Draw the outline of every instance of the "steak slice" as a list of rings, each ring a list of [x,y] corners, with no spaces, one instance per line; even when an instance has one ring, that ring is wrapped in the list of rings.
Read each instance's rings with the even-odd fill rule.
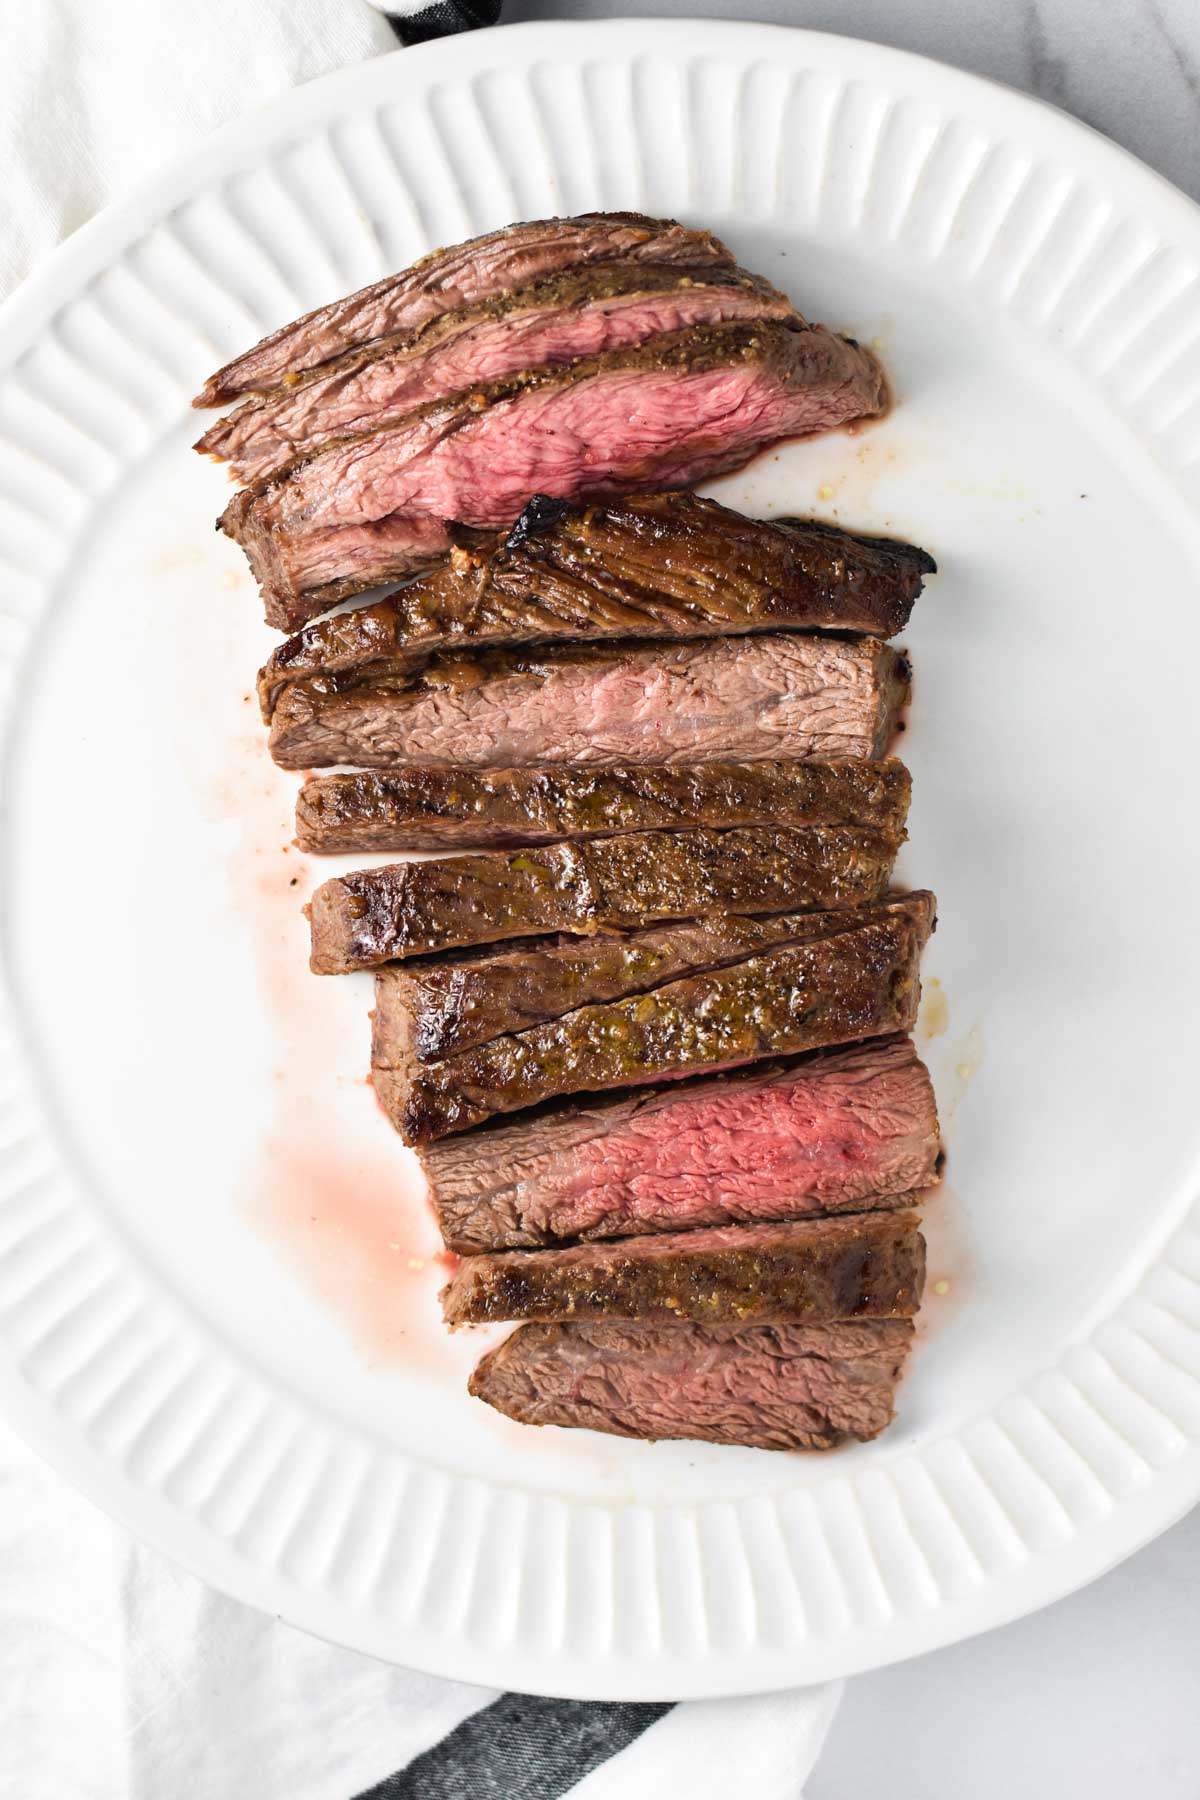
[[[446,1245],[459,1254],[730,1224],[790,1220],[819,1214],[896,1208],[939,1178],[939,1131],[932,1085],[908,1038],[892,1038],[727,1075],[705,1077],[583,1102],[570,1102],[425,1147],[420,1156]]]
[[[904,628],[924,580],[937,566],[925,552],[900,542],[855,536],[816,521],[751,520],[708,499],[687,492],[640,496],[581,509],[535,495],[509,536],[496,538],[478,552],[456,551],[448,563],[380,602],[312,623],[276,649],[258,678],[264,720],[269,723],[279,692],[292,680],[366,670],[402,672],[431,651],[510,644],[623,637],[677,639],[784,629],[831,629],[889,638]]]
[[[597,770],[557,766],[486,771],[414,767],[379,772],[355,771],[310,778],[298,794],[295,833],[300,849],[317,854],[360,850],[420,852],[452,847],[510,846],[606,836],[622,832],[702,826],[865,824],[898,836],[904,831],[912,780],[901,762],[890,760],[882,762],[799,763],[795,762],[720,763]]]
[[[593,213],[573,217],[518,223],[446,249],[436,250],[409,267],[284,326],[210,377],[192,404],[200,408],[219,405],[248,392],[269,390],[294,375],[384,337],[414,330],[442,314],[526,286],[567,269],[614,261],[733,265],[733,254],[711,234],[635,213]]]
[[[754,1325],[655,1324],[609,1321],[522,1325],[482,1359],[469,1379],[469,1392],[521,1424],[576,1427],[647,1440],[688,1439],[773,1450],[827,1450],[849,1439],[868,1441],[879,1434],[893,1418],[895,1389],[912,1343],[913,1326],[906,1318],[806,1324]]]
[[[566,932],[588,934],[603,926],[622,926],[728,909],[767,912],[846,906],[876,898],[885,888],[900,842],[899,836],[861,827],[813,826],[628,834],[581,843],[565,842],[509,853],[499,851],[384,866],[332,879],[316,889],[310,906],[313,972],[337,975],[414,955],[516,936]]]
[[[843,932],[785,946],[718,970],[680,978],[635,997],[606,1004],[585,1005],[558,1018],[428,1063],[387,1061],[387,1042],[375,1034],[372,1058],[374,1085],[379,1102],[407,1143],[423,1143],[555,1097],[645,1083],[664,1076],[719,1071],[755,1061],[909,1030],[915,1022],[921,937],[910,921],[899,914],[858,924],[850,916]]]
[[[439,316],[413,335],[389,339],[313,369],[293,385],[250,400],[208,429],[194,448],[231,463],[233,473],[244,482],[259,483],[331,443],[390,424],[416,408],[529,368],[558,366],[699,325],[760,318],[802,323],[788,299],[759,278],[715,265],[697,267],[610,263],[568,272],[538,286]]]
[[[924,1280],[925,1246],[915,1213],[899,1212],[748,1226],[735,1225],[551,1250],[511,1251],[464,1258],[441,1294],[444,1319],[451,1325],[518,1320],[633,1319],[664,1323],[687,1320],[707,1324],[817,1323],[856,1318],[910,1318],[918,1309]]]
[[[275,709],[268,743],[281,767],[305,769],[347,763],[369,766],[520,767],[553,762],[600,768],[621,765],[800,759],[878,758],[887,749],[907,690],[909,667],[901,653],[875,640],[767,634],[746,638],[717,638],[693,643],[560,646],[543,651],[498,650],[431,658],[424,667],[403,675],[360,672],[298,680],[286,688]]]
[[[848,922],[845,912],[792,912],[771,916],[720,915],[641,929],[523,940],[391,964],[376,971],[375,1029],[378,1061],[394,1069],[408,1057],[425,1062],[562,1016],[584,1005],[627,998],[681,977],[716,970],[769,950],[846,930]],[[898,914],[912,922],[923,947],[935,925],[935,901],[931,892],[919,890],[855,908],[852,924],[859,925]]]
[[[574,500],[656,488],[680,488],[742,465],[771,443],[878,415],[886,405],[885,380],[869,352],[822,329],[759,323],[701,327],[557,368],[529,370],[412,412],[402,420],[319,454],[265,487],[236,495],[218,525],[244,549],[262,591],[268,622],[289,630],[341,598],[429,566],[432,524],[443,528],[442,551],[451,549],[454,524],[490,530],[513,524],[533,493]]]

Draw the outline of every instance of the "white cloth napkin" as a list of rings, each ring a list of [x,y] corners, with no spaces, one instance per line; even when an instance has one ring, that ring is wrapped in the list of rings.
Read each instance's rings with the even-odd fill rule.
[[[548,1800],[568,1792],[577,1800],[649,1800],[682,1792],[694,1800],[798,1800],[838,1703],[840,1683],[781,1696],[646,1709],[526,1705],[479,1688],[436,1680],[324,1644],[217,1593],[127,1536],[70,1489],[0,1425],[0,1793],[33,1800],[348,1800],[383,1782],[379,1800]],[[397,46],[388,20],[362,0],[35,0],[6,8],[0,75],[0,170],[5,200],[0,249],[0,294],[6,294],[63,236],[218,125],[310,77]],[[411,16],[419,0],[395,0],[394,11]]]

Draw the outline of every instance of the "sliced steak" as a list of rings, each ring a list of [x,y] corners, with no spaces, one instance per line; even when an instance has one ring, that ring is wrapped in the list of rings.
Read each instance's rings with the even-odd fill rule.
[[[514,523],[532,494],[576,500],[656,488],[681,488],[742,465],[770,443],[878,415],[887,403],[884,377],[867,351],[822,329],[767,323],[701,327],[559,368],[530,370],[418,410],[362,439],[323,452],[261,490],[246,490],[233,500],[218,523],[244,549],[262,591],[268,622],[291,629],[338,599],[429,566],[431,522],[445,526],[441,549],[451,549],[454,523],[489,531]]]
[[[726,1226],[553,1250],[513,1251],[464,1258],[441,1294],[444,1319],[452,1325],[517,1320],[632,1319],[663,1323],[685,1320],[709,1324],[817,1323],[858,1318],[909,1318],[918,1310],[924,1281],[925,1248],[916,1214],[901,1212],[746,1226]]]
[[[201,408],[222,404],[244,393],[266,391],[304,371],[384,337],[413,331],[440,315],[531,284],[568,269],[615,261],[733,265],[733,254],[711,234],[634,213],[594,213],[573,217],[519,223],[449,248],[436,250],[411,266],[287,324],[210,377],[193,404]]]
[[[845,931],[773,950],[721,969],[672,981],[638,996],[606,1004],[585,1005],[558,1018],[425,1064],[405,1058],[389,1065],[377,1015],[372,1061],[376,1097],[402,1136],[410,1143],[427,1142],[555,1097],[645,1083],[661,1077],[726,1069],[767,1058],[911,1030],[919,998],[920,933],[900,914],[857,925],[850,914]]]
[[[622,832],[704,826],[864,824],[898,835],[904,831],[912,780],[900,761],[882,762],[798,763],[794,762],[724,763],[596,770],[558,766],[488,771],[415,767],[378,772],[356,771],[311,778],[299,792],[296,810],[297,841],[302,850],[318,854],[361,850],[419,852],[451,847],[510,846],[613,835]]]
[[[903,543],[860,537],[814,521],[755,521],[691,493],[640,496],[581,509],[535,495],[510,535],[494,539],[477,552],[455,551],[447,564],[380,602],[312,623],[276,649],[259,676],[259,695],[267,723],[285,684],[307,676],[403,672],[430,652],[507,644],[614,638],[685,638],[789,629],[828,629],[889,638],[903,629],[926,576],[937,568],[927,553]]]
[[[244,482],[259,483],[327,445],[390,424],[418,407],[531,368],[558,366],[699,325],[758,319],[802,323],[787,298],[756,277],[714,265],[695,267],[605,264],[560,276],[544,284],[441,316],[413,335],[383,342],[318,367],[293,385],[254,399],[208,429],[194,448],[232,463],[232,472]]]
[[[727,910],[770,912],[855,905],[876,898],[886,886],[900,842],[899,836],[861,827],[811,826],[628,834],[580,843],[566,842],[510,853],[497,851],[384,866],[329,880],[317,889],[311,902],[312,968],[315,973],[340,974],[415,955],[518,936],[566,932],[589,934],[599,928]]]
[[[295,681],[285,689],[275,709],[269,742],[279,766],[304,769],[347,763],[369,766],[520,767],[556,762],[589,767],[794,759],[879,758],[888,747],[908,684],[909,667],[901,653],[875,640],[768,634],[688,643],[560,647],[539,651],[498,650],[435,658],[407,675],[374,674],[371,670]]]
[[[617,1321],[522,1325],[482,1359],[470,1378],[469,1392],[520,1423],[582,1428],[646,1440],[688,1439],[773,1450],[827,1450],[848,1439],[867,1441],[878,1435],[893,1418],[895,1389],[912,1343],[913,1327],[907,1319],[805,1324],[757,1325],[653,1324]]]
[[[420,1155],[445,1243],[458,1254],[739,1223],[792,1220],[820,1214],[897,1208],[938,1178],[939,1130],[931,1082],[909,1039],[893,1038],[728,1075],[705,1077],[586,1102],[571,1102],[426,1146]]]
[[[557,1018],[581,1006],[627,998],[688,975],[705,973],[771,950],[846,930],[848,922],[844,911],[753,916],[725,914],[643,929],[529,939],[396,963],[377,970],[375,1025],[378,1061],[395,1069],[407,1058],[432,1062],[462,1049]],[[923,946],[935,926],[935,901],[931,892],[919,890],[855,908],[855,926],[898,914],[911,922]]]

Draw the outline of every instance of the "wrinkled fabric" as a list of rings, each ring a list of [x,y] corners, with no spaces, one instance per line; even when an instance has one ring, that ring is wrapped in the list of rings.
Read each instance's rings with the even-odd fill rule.
[[[0,1793],[30,1800],[242,1800],[492,1800],[648,1800],[685,1791],[690,1800],[798,1800],[839,1702],[841,1683],[789,1694],[661,1707],[530,1700],[398,1669],[318,1640],[216,1592],[112,1524],[0,1424]]]
[[[0,166],[4,171],[3,229],[0,233],[0,295],[9,292],[54,245],[118,195],[123,195],[200,142],[210,131],[314,77],[398,46],[388,19],[363,0],[98,0],[36,0],[4,8],[3,54],[0,58]]]

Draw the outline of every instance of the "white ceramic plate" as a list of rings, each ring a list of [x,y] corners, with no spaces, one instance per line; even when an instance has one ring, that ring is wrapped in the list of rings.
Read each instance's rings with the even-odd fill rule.
[[[3,794],[5,1037],[0,1165],[0,1376],[4,1407],[54,1464],[133,1529],[233,1594],[358,1649],[461,1678],[583,1696],[670,1697],[765,1689],[874,1666],[979,1631],[1077,1587],[1167,1525],[1200,1495],[1200,1232],[1197,1211],[1196,685],[1200,475],[1200,219],[1190,203],[1107,143],[1049,109],[933,64],[859,43],[754,26],[620,23],[502,30],[390,57],[293,93],[83,231],[10,303],[0,327],[0,529],[9,728]],[[949,1181],[930,1208],[931,1291],[896,1427],[877,1444],[814,1460],[519,1428],[465,1396],[479,1342],[440,1330],[434,1236],[404,1152],[366,1087],[368,981],[310,979],[299,905],[324,873],[289,849],[294,782],[269,765],[250,694],[269,640],[238,552],[211,530],[225,484],[186,448],[198,426],[186,403],[204,373],[281,321],[445,243],[516,218],[595,207],[638,207],[710,224],[811,314],[881,345],[900,403],[880,428],[787,448],[716,490],[749,510],[807,510],[928,544],[943,563],[910,632],[917,691],[906,749],[917,787],[905,873],[941,896],[922,1031],[949,1134]]]

